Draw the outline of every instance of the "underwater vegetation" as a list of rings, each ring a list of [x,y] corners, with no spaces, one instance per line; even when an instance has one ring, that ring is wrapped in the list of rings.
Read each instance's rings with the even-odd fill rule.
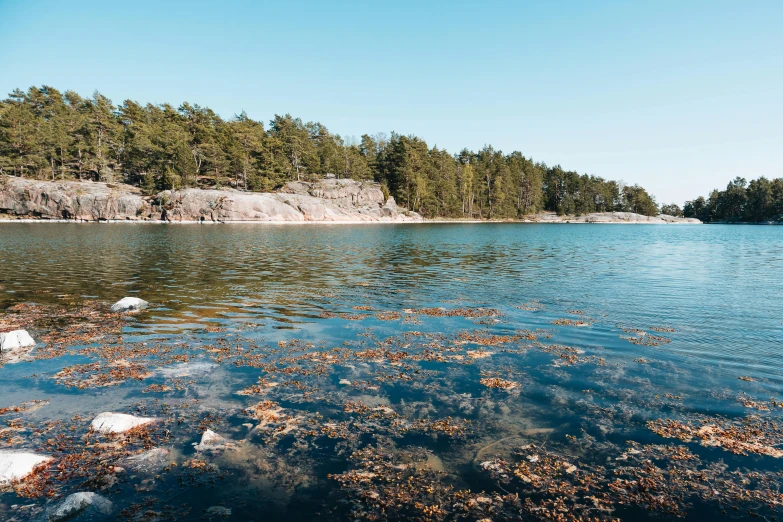
[[[108,303],[86,300],[62,305],[21,303],[0,314],[0,331],[28,329],[38,342],[35,348],[2,353],[0,383],[23,401],[0,405],[0,462],[4,452],[33,452],[48,458],[24,476],[0,485],[0,518],[13,521],[40,520],[72,494],[91,491],[111,500],[111,519],[130,521],[171,520],[252,520],[262,508],[271,518],[345,520],[592,520],[778,518],[782,512],[783,402],[767,395],[774,386],[763,379],[717,371],[709,374],[673,363],[662,354],[679,333],[671,326],[618,325],[594,311],[569,308],[550,311],[539,301],[515,304],[507,310],[453,302],[426,308],[380,309],[364,304],[326,309],[308,320],[320,328],[288,330],[223,318],[171,335],[139,335],[135,329],[155,312],[111,313]],[[144,420],[121,432],[94,428],[98,414]],[[609,338],[627,341],[627,352],[606,350],[601,345]],[[526,314],[550,313],[533,328],[524,319]],[[565,313],[579,318],[556,318]]]

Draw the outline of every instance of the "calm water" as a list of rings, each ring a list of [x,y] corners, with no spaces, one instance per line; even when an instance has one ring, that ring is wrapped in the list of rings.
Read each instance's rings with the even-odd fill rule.
[[[151,309],[123,319],[120,337],[86,343],[158,343],[176,347],[207,370],[183,371],[179,388],[162,369],[179,365],[145,357],[150,376],[105,387],[79,389],[56,382],[55,374],[66,366],[103,361],[76,341],[61,356],[0,366],[0,408],[42,398],[51,404],[20,416],[27,424],[64,419],[85,431],[90,418],[101,411],[142,412],[164,418],[171,437],[164,443],[180,466],[155,479],[126,472],[113,487],[103,490],[127,520],[139,515],[128,508],[145,497],[160,516],[172,519],[260,520],[369,515],[374,499],[329,477],[361,466],[349,455],[366,447],[414,461],[424,455],[440,482],[476,492],[525,492],[529,484],[495,478],[480,463],[497,456],[511,459],[516,448],[532,443],[587,467],[596,453],[611,461],[628,449],[627,442],[685,445],[707,466],[722,461],[731,469],[776,471],[780,460],[768,455],[739,456],[725,450],[658,436],[645,425],[646,421],[699,415],[738,418],[753,414],[777,422],[780,408],[761,411],[744,406],[736,398],[783,399],[783,276],[783,228],[743,226],[672,226],[457,224],[386,226],[199,226],[7,224],[0,226],[0,309],[10,318],[19,302],[70,309],[94,300],[102,308],[127,295],[149,300]],[[215,419],[209,427],[242,446],[202,457],[212,471],[182,487],[183,464],[194,457],[204,418]],[[471,423],[458,435],[409,428],[349,412],[348,401],[390,409],[406,423],[450,418]],[[301,427],[275,435],[243,424],[259,424],[242,410],[264,399],[278,403]],[[233,353],[221,360],[210,347],[224,345],[258,354],[276,368],[315,365],[319,371],[281,374]],[[688,499],[685,517],[695,519],[723,517],[724,504]],[[407,312],[428,307],[465,310],[494,309],[494,317],[443,317]],[[47,504],[43,499],[23,500],[11,491],[0,496],[0,515],[25,520],[25,513],[10,509],[11,504]],[[308,434],[330,420],[363,435],[357,438]],[[278,384],[261,396],[237,395],[263,376]],[[384,349],[419,357],[415,359],[356,356],[366,349]],[[193,398],[198,400],[178,424],[161,404],[180,406]],[[510,336],[533,331],[533,335],[489,344],[460,334]],[[646,514],[645,508],[625,502],[613,514],[628,519]],[[40,448],[41,440],[27,430],[10,447]],[[517,383],[512,390],[492,389],[479,383],[489,376]],[[461,355],[447,362],[419,356],[429,350]],[[551,346],[571,346],[582,360],[570,362]],[[77,491],[83,485],[77,480],[58,483],[58,495]],[[596,447],[570,446],[565,436],[580,435]],[[170,385],[173,391],[141,393],[150,384]],[[337,362],[310,357],[342,349]],[[190,511],[167,512],[167,505],[188,503]],[[472,360],[464,350],[492,351]],[[228,518],[208,507],[232,507]],[[400,317],[377,317],[382,312],[398,312]],[[36,338],[49,333],[32,325]],[[739,517],[756,507],[740,506]],[[390,509],[390,516],[414,516]]]

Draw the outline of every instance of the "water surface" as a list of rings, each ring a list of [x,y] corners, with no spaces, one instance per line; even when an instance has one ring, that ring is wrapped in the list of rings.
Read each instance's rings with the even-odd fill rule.
[[[377,515],[376,495],[398,494],[411,502],[447,506],[432,519],[531,516],[502,496],[513,493],[544,503],[556,496],[522,478],[549,453],[580,470],[559,473],[570,480],[606,461],[625,463],[631,443],[685,447],[697,457],[693,473],[720,462],[727,476],[713,477],[728,492],[727,477],[736,470],[764,472],[768,490],[777,485],[779,460],[767,454],[738,455],[722,448],[660,435],[649,422],[664,419],[741,420],[754,415],[776,424],[781,408],[769,398],[783,399],[780,349],[783,338],[783,238],[779,227],[503,224],[434,224],[355,226],[179,226],[11,223],[0,228],[0,320],[21,317],[20,302],[51,310],[77,310],[86,303],[98,311],[127,295],[150,301],[150,310],[121,318],[115,335],[70,342],[60,355],[0,366],[0,408],[35,400],[49,400],[48,406],[16,415],[30,426],[5,447],[45,449],[46,435],[30,433],[35,423],[63,421],[71,431],[86,430],[91,417],[105,410],[148,414],[163,418],[154,445],[168,448],[177,467],[152,478],[125,472],[104,492],[128,520],[144,519],[135,505],[144,497],[158,517],[173,519],[283,520]],[[58,371],[79,364],[113,365],[104,347],[125,345],[130,362],[144,364],[144,375],[101,387],[56,378]],[[457,508],[452,494],[436,490],[423,500],[379,482],[387,466],[407,466],[414,479],[496,497]],[[629,481],[635,473],[613,467],[597,489],[622,519],[673,512],[616,491],[615,475]],[[694,520],[734,516],[717,494],[712,500],[684,485],[676,491],[655,493],[682,505],[679,514]],[[269,427],[245,408],[271,400],[296,427]],[[207,426],[239,446],[206,454],[192,449]],[[666,473],[680,463],[654,453],[643,449],[634,464],[641,469],[646,458]],[[0,514],[24,520],[27,514],[8,507],[22,502],[14,492],[0,496]],[[78,490],[85,482],[77,477],[55,483],[57,496]],[[386,507],[384,517],[424,517],[422,510]],[[262,393],[238,395],[261,378],[276,384]],[[155,344],[172,351],[164,358],[137,348]],[[493,469],[495,459],[516,467],[516,475]],[[769,501],[766,497],[740,506],[743,515]],[[38,339],[50,334],[40,321],[29,328]],[[510,390],[484,386],[481,380],[514,383]],[[377,458],[375,477],[357,476]],[[232,507],[228,519],[209,507]],[[63,327],[80,320],[63,312]],[[194,459],[208,468],[190,472]],[[610,516],[598,508],[590,516]],[[44,507],[45,498],[28,501]]]

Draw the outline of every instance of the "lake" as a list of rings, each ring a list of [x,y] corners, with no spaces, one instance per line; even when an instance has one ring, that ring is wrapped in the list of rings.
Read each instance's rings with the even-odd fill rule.
[[[635,519],[678,516],[694,521],[780,515],[783,393],[783,234],[779,227],[712,225],[612,225],[458,224],[290,226],[0,223],[0,331],[23,326],[40,342],[30,354],[0,366],[0,449],[27,449],[55,457],[50,466],[0,495],[0,519],[35,520],[61,497],[77,491],[97,491],[114,503],[113,520],[194,520],[431,519]],[[154,417],[158,421],[126,436],[105,437],[89,431],[90,419],[107,411]],[[146,299],[151,306],[136,314],[111,314],[108,306],[126,295]],[[199,444],[206,429],[223,437],[213,446]],[[134,466],[139,454],[161,457],[156,465]]]

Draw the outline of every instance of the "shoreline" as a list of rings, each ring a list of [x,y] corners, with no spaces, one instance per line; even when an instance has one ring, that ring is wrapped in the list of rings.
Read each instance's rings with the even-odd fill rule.
[[[155,196],[143,196],[135,186],[98,182],[52,181],[9,178],[0,187],[0,222],[178,224],[347,225],[372,224],[429,223],[477,224],[482,223],[587,224],[702,224],[699,220],[660,214],[651,216],[622,211],[592,212],[579,215],[559,215],[552,211],[542,211],[516,218],[478,219],[457,217],[425,219],[418,213],[398,206],[393,197],[386,195],[377,183],[342,179],[326,179],[313,182],[289,182],[278,192],[247,192],[228,190],[188,188],[161,192]]]
[[[97,224],[110,225],[117,224],[140,225],[269,225],[273,226],[288,225],[413,225],[440,224],[518,224],[585,225],[700,225],[704,223],[680,222],[644,221],[616,221],[540,220],[472,220],[450,219],[428,219],[404,221],[356,220],[328,221],[261,221],[255,220],[217,221],[180,220],[176,221],[148,220],[79,220],[22,218],[18,219],[0,219],[0,225],[12,223],[81,224]],[[766,225],[763,223],[739,223],[743,224]]]

